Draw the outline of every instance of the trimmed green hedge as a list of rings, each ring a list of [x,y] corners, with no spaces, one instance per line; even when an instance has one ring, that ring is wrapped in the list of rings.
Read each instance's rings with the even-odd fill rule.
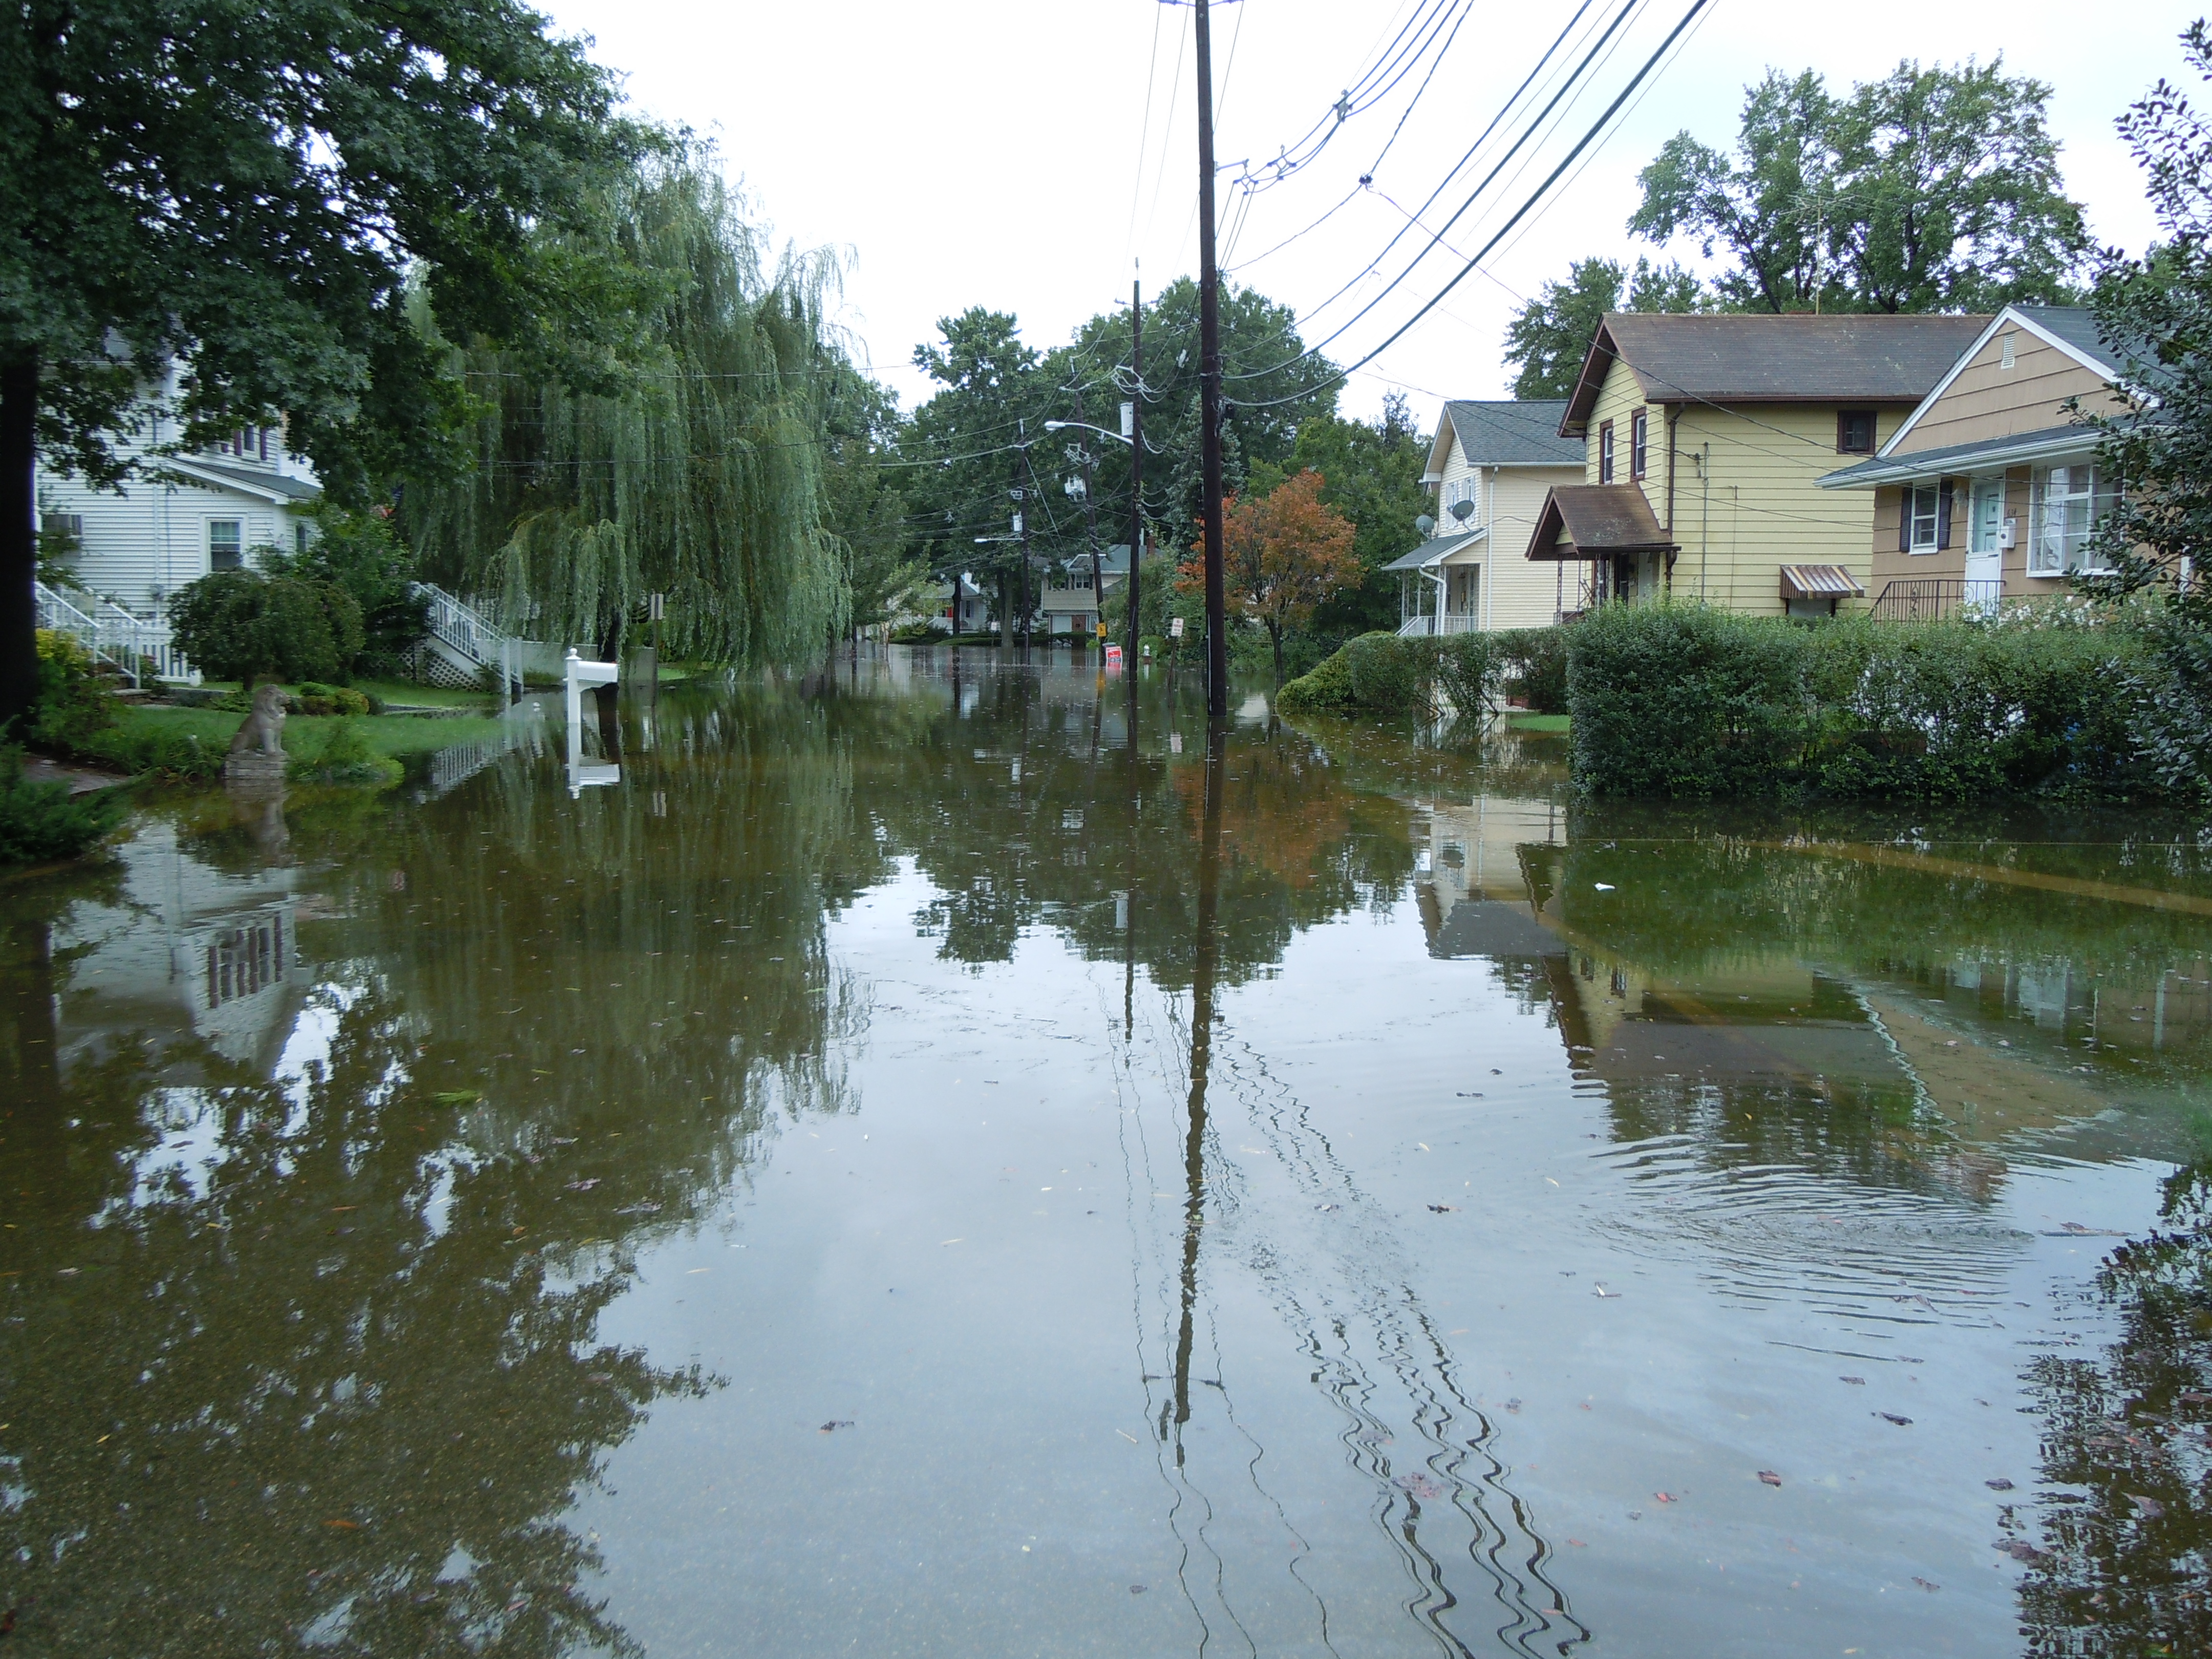
[[[1410,639],[1380,631],[1357,636],[1304,677],[1288,682],[1278,694],[1277,708],[1285,715],[1324,713],[1432,717],[1449,709],[1463,714],[1497,708],[1507,696],[1524,697],[1533,713],[1565,713],[1568,628],[1541,628]]]
[[[1806,795],[1948,799],[2045,792],[2129,796],[2158,791],[2135,735],[2156,691],[2157,663],[2133,629],[2069,615],[1911,624],[1880,623],[1863,617],[1808,626],[1779,618],[1752,618],[1691,604],[1601,606],[1574,628],[1568,680],[1573,778],[1590,795],[1693,798]]]

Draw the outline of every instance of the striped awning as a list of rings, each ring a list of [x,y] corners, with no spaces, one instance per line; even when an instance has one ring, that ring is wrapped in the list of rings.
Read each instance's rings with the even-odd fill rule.
[[[1865,595],[1865,588],[1844,567],[1831,564],[1784,565],[1780,568],[1780,592],[1784,599],[1832,599]]]

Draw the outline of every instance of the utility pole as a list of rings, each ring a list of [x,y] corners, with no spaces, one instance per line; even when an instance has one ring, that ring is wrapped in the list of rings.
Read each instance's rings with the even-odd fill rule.
[[[1093,607],[1103,607],[1103,579],[1093,492],[1092,456],[1086,439],[1081,442],[1079,450],[1082,468],[1083,496],[1093,585]],[[1077,392],[1076,409],[1079,425],[1087,426],[1087,416],[1082,392]],[[1103,611],[1101,608],[1097,620],[1103,623]],[[1099,643],[1094,634],[1093,643]]]
[[[1019,539],[1018,611],[1020,652],[1024,659],[1030,642],[1030,550],[1024,490],[1018,486],[1012,491],[1018,508],[1015,515],[1015,528]]]
[[[1224,590],[1224,539],[1221,440],[1223,382],[1219,337],[1218,279],[1216,256],[1215,166],[1208,0],[1194,0],[1194,19],[1199,121],[1203,545],[1208,651],[1208,718],[1224,720],[1228,713]]]
[[[1140,568],[1143,551],[1144,522],[1142,502],[1142,455],[1141,411],[1143,392],[1141,368],[1141,309],[1140,281],[1133,278],[1132,317],[1133,328],[1131,429],[1131,515],[1127,585],[1127,622],[1125,670],[1133,690],[1139,654]]]

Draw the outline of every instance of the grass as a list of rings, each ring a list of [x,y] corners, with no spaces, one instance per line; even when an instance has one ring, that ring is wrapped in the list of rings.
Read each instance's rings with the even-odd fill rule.
[[[395,759],[496,736],[502,722],[489,714],[480,718],[456,717],[433,720],[402,715],[357,717],[353,720],[371,751]],[[223,752],[246,716],[236,714],[159,705],[130,708],[121,711],[118,724],[127,737],[137,733],[196,737],[203,747]],[[338,716],[292,716],[284,724],[285,747],[289,755],[319,755]]]
[[[1534,733],[1565,733],[1571,729],[1570,717],[1564,714],[1547,714],[1516,711],[1507,714],[1505,723],[1509,730]]]

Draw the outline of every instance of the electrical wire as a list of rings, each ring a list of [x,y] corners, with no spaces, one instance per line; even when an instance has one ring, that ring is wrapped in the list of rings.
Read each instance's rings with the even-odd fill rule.
[[[1324,385],[1365,366],[1405,335],[1436,308],[1543,199],[1556,182],[1601,135],[1615,116],[1705,9],[1711,0],[1692,0],[1692,5],[1632,79],[1569,152],[1491,240],[1425,304],[1382,342],[1351,365],[1319,383]],[[1235,402],[1234,407],[1259,410],[1310,396],[1316,387],[1288,397],[1253,403]],[[1318,344],[1267,373],[1278,373],[1318,352]],[[1244,374],[1238,379],[1259,378]]]

